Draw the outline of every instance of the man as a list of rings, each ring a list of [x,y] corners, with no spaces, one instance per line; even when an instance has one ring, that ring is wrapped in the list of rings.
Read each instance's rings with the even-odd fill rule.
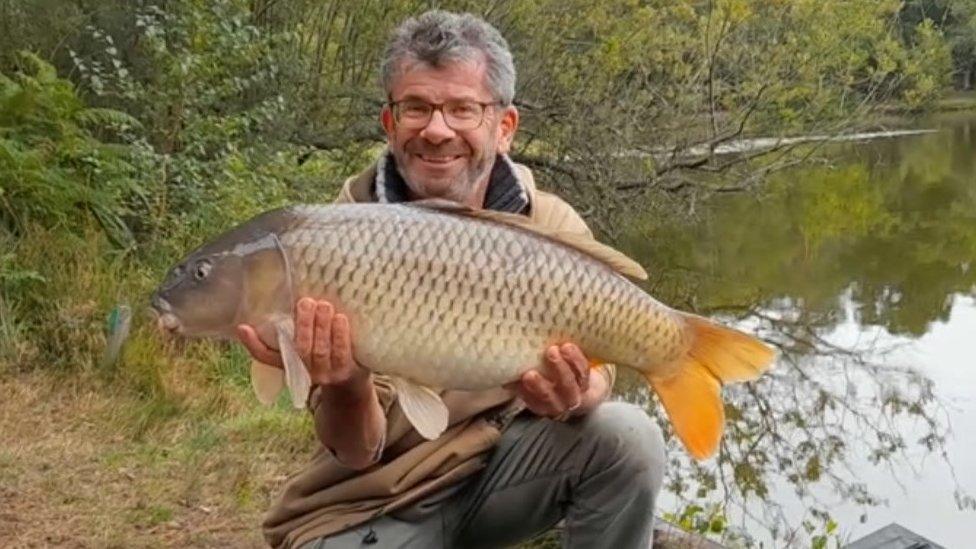
[[[612,367],[591,368],[579,348],[569,343],[546,350],[544,363],[508,387],[479,392],[446,391],[441,394],[450,411],[450,428],[438,439],[426,442],[411,427],[395,404],[396,396],[388,381],[356,364],[348,320],[329,303],[305,298],[296,304],[296,346],[308,366],[314,388],[309,403],[322,449],[309,466],[290,481],[280,502],[268,512],[264,525],[267,542],[277,547],[498,547],[530,538],[564,519],[566,547],[648,547],[655,500],[661,485],[665,460],[661,432],[638,406],[606,402],[615,375]],[[540,226],[589,235],[589,230],[571,207],[555,196],[536,190],[530,172],[507,158],[520,117],[513,103],[515,72],[507,44],[495,28],[473,16],[430,11],[399,26],[386,52],[381,78],[389,99],[380,116],[389,146],[373,168],[345,183],[339,202],[397,202],[433,197],[450,199],[475,208],[488,208],[525,215]],[[241,325],[238,336],[256,360],[280,367],[281,356],[261,342],[251,327]]]

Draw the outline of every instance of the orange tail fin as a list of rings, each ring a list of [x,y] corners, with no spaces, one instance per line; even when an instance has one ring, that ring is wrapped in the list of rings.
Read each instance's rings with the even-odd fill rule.
[[[686,354],[679,359],[677,373],[668,378],[655,378],[644,374],[660,399],[677,435],[693,457],[700,460],[710,457],[717,450],[724,427],[724,409],[720,392],[723,383],[754,380],[770,367],[774,356],[773,350],[755,338],[739,331],[721,326],[701,317],[685,314],[684,319],[692,333],[692,344]]]

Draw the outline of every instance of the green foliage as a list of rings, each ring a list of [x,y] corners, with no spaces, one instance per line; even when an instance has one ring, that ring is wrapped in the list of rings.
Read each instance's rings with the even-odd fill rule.
[[[107,8],[110,0],[80,0],[72,2],[66,2],[62,0],[2,0],[0,4],[0,72],[7,71],[20,63],[18,52],[22,50],[37,52],[41,57],[50,60],[58,57],[59,48],[67,38],[77,33],[85,24],[96,7]],[[127,0],[115,0],[115,5]]]
[[[680,512],[663,514],[663,518],[686,531],[696,533],[711,538],[721,540],[729,528],[725,517],[720,506],[713,504],[709,505],[708,509],[696,504],[688,504]]]
[[[693,189],[702,187],[698,173],[720,174],[715,186],[744,186],[762,178],[754,164],[711,155],[709,149],[744,137],[828,133],[869,123],[874,107],[887,102],[909,102],[913,108],[929,104],[945,87],[950,68],[941,36],[934,31],[911,43],[903,41],[891,24],[901,2],[796,1],[640,2],[621,0],[603,3],[536,0],[516,3],[508,9],[491,12],[511,39],[523,76],[518,95],[524,102],[522,126],[528,136],[515,156],[541,170],[540,180],[572,198],[590,204],[605,204],[641,191],[656,201],[665,189]],[[776,159],[784,164],[803,155],[788,150]]]
[[[951,50],[951,58],[956,85],[962,89],[973,89],[976,85],[976,0],[910,0],[903,3],[898,18],[900,31],[906,41],[913,44],[921,43],[917,36],[920,32],[931,33],[934,28],[944,39],[944,46]]]
[[[152,210],[160,215],[151,220],[151,241],[176,253],[220,228],[267,209],[298,200],[326,201],[335,190],[339,177],[331,176],[332,158],[322,157],[299,165],[297,158],[302,151],[289,141],[294,117],[303,115],[289,105],[282,82],[286,53],[291,51],[292,33],[263,31],[254,23],[249,1],[210,2],[183,0],[161,4],[150,3],[129,11],[132,27],[129,33],[89,29],[89,44],[101,45],[85,54],[72,52],[72,60],[82,82],[97,102],[121,106],[146,128],[145,138],[163,165],[162,189],[152,197]]]
[[[842,547],[840,536],[838,530],[838,524],[827,512],[818,512],[813,514],[816,522],[808,519],[803,521],[803,528],[810,537],[810,541],[811,549],[817,549],[838,548]]]
[[[914,31],[914,43],[912,48],[908,50],[904,60],[902,96],[906,105],[911,108],[917,108],[930,104],[941,95],[950,84],[951,76],[952,56],[951,47],[931,20],[925,18]]]
[[[0,239],[6,244],[0,262],[0,341],[4,350],[4,362],[23,368],[36,360],[52,366],[76,367],[88,364],[100,340],[95,299],[108,299],[118,281],[122,251],[134,249],[141,234],[137,231],[152,214],[149,198],[161,191],[157,156],[139,141],[124,142],[140,124],[120,111],[85,107],[73,84],[57,77],[52,66],[27,52],[21,56],[21,70],[10,76],[0,74]]]
[[[21,357],[27,353],[26,344],[27,339],[24,326],[19,322],[17,312],[24,306],[20,298],[33,286],[47,281],[39,272],[19,267],[16,263],[13,252],[4,252],[0,257],[0,344],[0,373],[4,372]],[[12,237],[0,235],[0,249],[5,250],[11,249]]]
[[[132,246],[133,238],[127,219],[146,212],[139,209],[148,195],[155,192],[152,174],[155,168],[155,156],[140,145],[105,142],[95,135],[100,132],[123,134],[139,126],[132,118],[119,111],[86,108],[70,82],[58,78],[52,66],[33,55],[25,53],[22,57],[22,71],[11,76],[0,74],[0,223],[15,234],[22,234],[31,224],[77,231],[90,219],[98,220],[108,236],[121,246]]]
[[[82,30],[93,38],[87,47],[70,55],[80,85],[58,77],[55,67],[29,52],[18,57],[15,71],[0,76],[0,236],[6,244],[0,270],[0,325],[5,367],[90,369],[103,344],[102,319],[118,303],[132,303],[140,320],[146,297],[166,267],[192,246],[243,218],[286,202],[328,200],[338,181],[332,154],[298,165],[299,150],[276,132],[275,125],[288,118],[282,96],[276,91],[275,39],[253,26],[247,2],[187,2],[143,6],[130,12],[132,34],[116,37],[93,26]],[[129,362],[119,372],[133,377],[131,386],[151,398],[166,392],[157,369],[166,366],[151,360],[145,369]],[[219,354],[207,356],[216,365],[230,362]],[[132,345],[149,334],[136,331]]]

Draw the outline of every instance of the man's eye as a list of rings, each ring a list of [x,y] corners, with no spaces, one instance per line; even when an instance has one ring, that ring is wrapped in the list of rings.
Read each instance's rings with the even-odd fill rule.
[[[447,106],[450,114],[454,117],[459,118],[473,118],[477,116],[478,110],[478,105],[473,103],[460,103]]]
[[[409,103],[401,105],[401,115],[409,117],[424,117],[428,115],[431,110],[430,106],[422,103]]]

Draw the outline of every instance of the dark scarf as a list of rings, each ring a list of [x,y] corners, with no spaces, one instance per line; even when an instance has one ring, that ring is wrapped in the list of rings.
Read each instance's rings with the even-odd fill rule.
[[[526,186],[519,178],[514,166],[508,156],[499,154],[496,158],[490,174],[483,208],[487,209],[511,213],[528,214],[530,207]],[[378,202],[389,203],[405,202],[409,200],[408,187],[396,164],[394,157],[390,151],[386,151],[379,159],[373,189]]]

